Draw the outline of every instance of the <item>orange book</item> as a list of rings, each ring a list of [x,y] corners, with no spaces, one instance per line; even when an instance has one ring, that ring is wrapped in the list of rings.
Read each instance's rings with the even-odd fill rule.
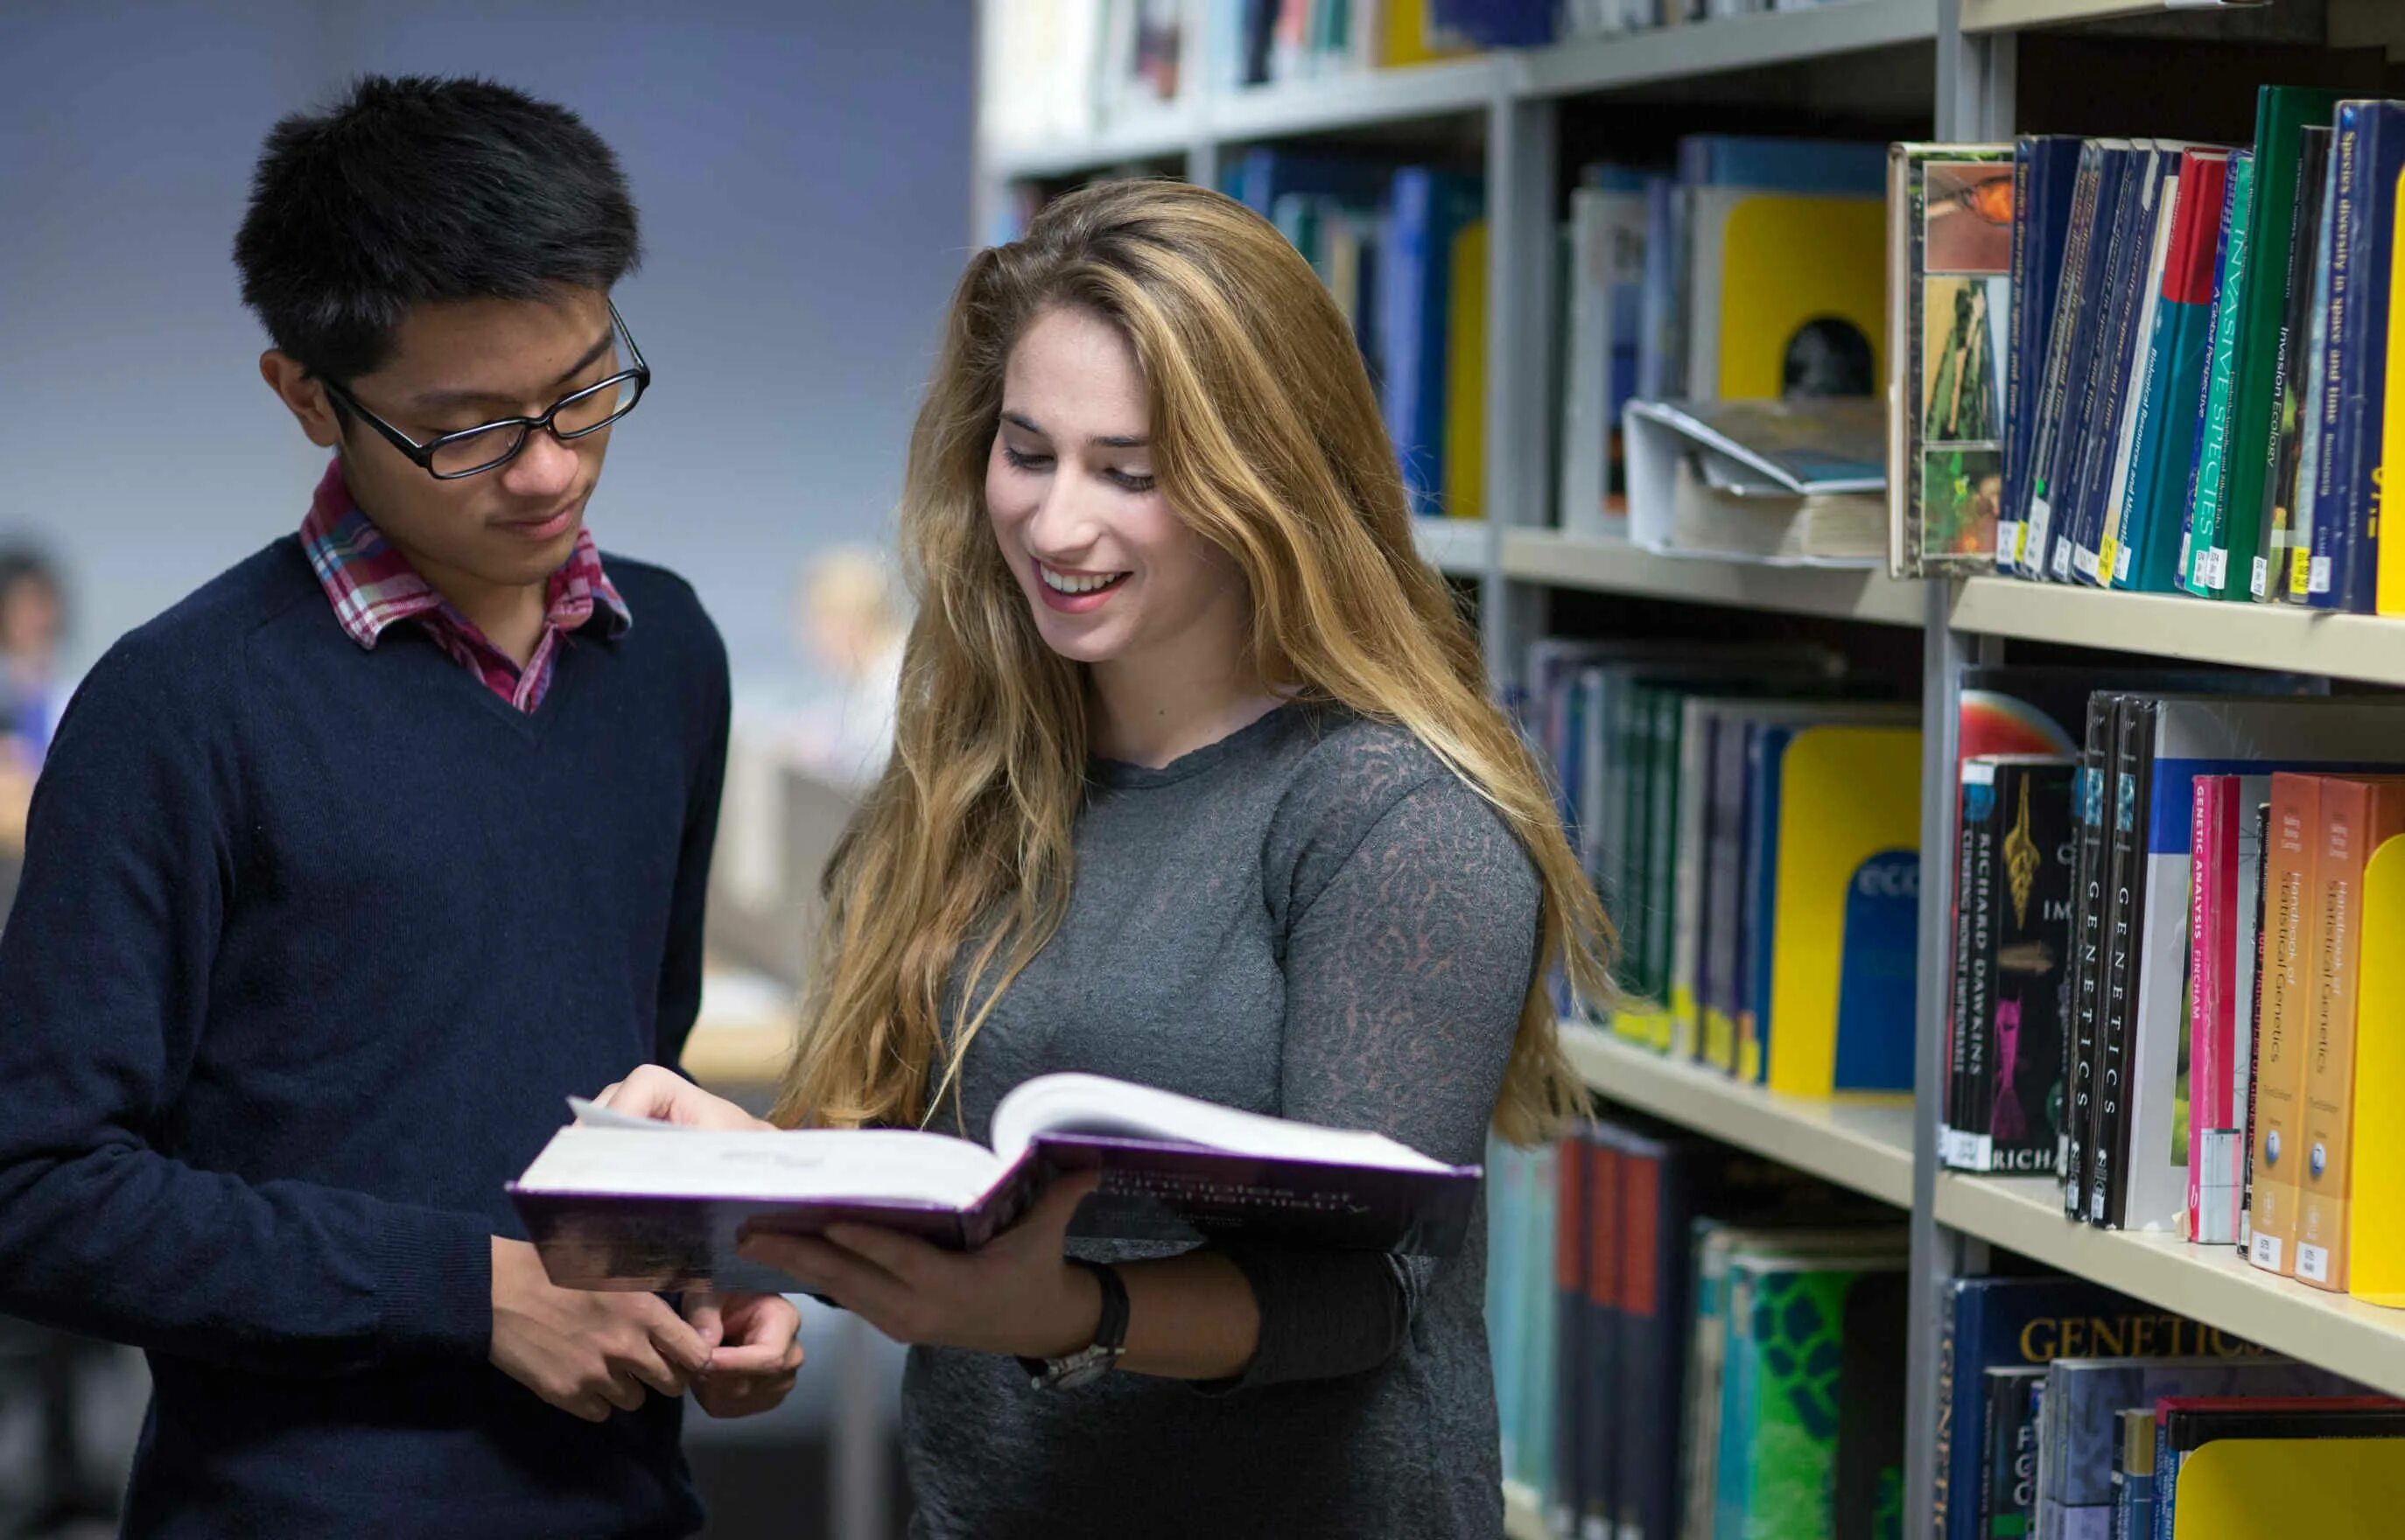
[[[2354,1091],[2364,872],[2371,856],[2385,841],[2405,831],[2405,777],[2322,777],[2315,916],[2319,929],[2300,1116],[2302,1128],[2294,1271],[2300,1281],[2342,1293],[2348,1288],[2348,1233],[2352,1174]]]
[[[2249,1152],[2252,1168],[2249,1260],[2263,1269],[2293,1277],[2300,1197],[2299,1180],[2308,1020],[2319,936],[2316,925],[2321,780],[2314,776],[2284,772],[2271,777],[2264,901],[2265,927],[2261,1011],[2257,1024],[2254,1141]]]

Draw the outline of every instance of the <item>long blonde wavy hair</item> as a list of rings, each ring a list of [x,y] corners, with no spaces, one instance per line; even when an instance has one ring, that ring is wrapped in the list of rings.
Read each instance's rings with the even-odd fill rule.
[[[1585,999],[1609,1000],[1612,929],[1574,857],[1534,756],[1487,693],[1477,641],[1442,579],[1418,557],[1394,452],[1350,328],[1311,268],[1272,226],[1232,200],[1184,184],[1143,180],[1092,186],[1048,203],[1020,241],[977,253],[958,286],[909,450],[900,516],[901,552],[920,608],[905,648],[891,761],[831,856],[798,1046],[774,1115],[783,1125],[922,1124],[953,1090],[967,1044],[1066,913],[1089,749],[1085,669],[1047,648],[990,526],[983,490],[1011,346],[1048,306],[1079,306],[1114,323],[1131,343],[1149,388],[1151,466],[1168,508],[1233,558],[1250,588],[1252,665],[1283,690],[1406,729],[1496,807],[1526,848],[1542,883],[1540,950],[1493,1123],[1507,1139],[1536,1141],[1585,1098],[1559,1046],[1547,975],[1559,963]]]

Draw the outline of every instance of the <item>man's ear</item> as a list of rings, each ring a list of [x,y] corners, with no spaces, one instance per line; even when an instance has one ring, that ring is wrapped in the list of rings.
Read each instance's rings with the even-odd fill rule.
[[[298,360],[275,348],[261,354],[259,370],[264,382],[297,420],[311,441],[320,448],[333,448],[340,440],[341,424],[324,389]]]

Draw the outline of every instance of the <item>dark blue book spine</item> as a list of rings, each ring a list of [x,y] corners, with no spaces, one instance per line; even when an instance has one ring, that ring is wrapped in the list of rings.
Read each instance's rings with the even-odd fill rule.
[[[2372,345],[2359,328],[2361,290],[2371,286],[2354,281],[2360,273],[2362,226],[2368,213],[2365,150],[2367,102],[2345,102],[2337,110],[2331,151],[2333,197],[2329,213],[2329,243],[2318,287],[2328,296],[2314,327],[2321,345],[2310,359],[2315,372],[2304,402],[2313,418],[2303,430],[2319,434],[2313,487],[2299,487],[2298,501],[2313,497],[2305,601],[2316,609],[2339,609],[2346,595],[2337,575],[2345,563],[2353,460],[2358,439],[2346,399],[2361,385],[2366,355]]]
[[[2046,335],[2045,361],[2032,411],[2021,487],[2022,500],[2011,512],[2014,543],[2012,569],[2026,577],[2042,578],[2058,446],[2064,428],[2062,410],[2089,251],[2094,240],[2103,165],[2102,142],[2085,140],[2079,148],[2055,301]]]
[[[2089,236],[2078,309],[2074,315],[2047,480],[2047,514],[2043,530],[2032,527],[2032,539],[2043,538],[2043,549],[2032,553],[2030,563],[2037,576],[2049,581],[2068,578],[2070,525],[2078,503],[2077,470],[2093,405],[2092,386],[2099,340],[2110,301],[2106,285],[2117,249],[2123,192],[2135,154],[2129,147],[2105,146],[2101,152],[2093,230]]]
[[[2057,578],[2093,585],[2113,465],[2119,440],[2120,410],[2130,375],[2130,337],[2141,306],[2151,244],[2153,209],[2160,174],[2160,154],[2149,144],[2131,149],[2108,257],[2104,307],[2099,314],[2085,402],[2080,411],[2077,469],[2070,480],[2071,521]]]
[[[2363,133],[2358,150],[2358,214],[2353,259],[2355,275],[2348,329],[2361,343],[2351,361],[2342,421],[2344,435],[2337,517],[2342,521],[2341,543],[2331,586],[2337,608],[2368,614],[2376,609],[2377,534],[2382,499],[2385,382],[2398,178],[2405,174],[2405,105],[2383,102],[2363,105]]]
[[[2011,231],[2010,286],[2014,302],[2009,323],[2011,343],[2006,359],[2006,385],[2004,448],[2000,506],[2008,521],[2020,506],[2023,469],[2022,441],[2026,427],[2032,365],[2027,357],[2029,332],[2038,323],[2030,264],[2031,228],[2037,218],[2034,203],[2039,164],[2036,140],[2024,135],[2014,142],[2014,212]]]
[[[1760,1082],[1765,1078],[1773,1028],[1769,996],[1775,932],[1778,835],[1784,753],[1795,732],[1792,727],[1765,727],[1751,740],[1747,778],[1748,822],[1745,840],[1747,917],[1744,950],[1739,959],[1739,1032],[1738,1078]]]

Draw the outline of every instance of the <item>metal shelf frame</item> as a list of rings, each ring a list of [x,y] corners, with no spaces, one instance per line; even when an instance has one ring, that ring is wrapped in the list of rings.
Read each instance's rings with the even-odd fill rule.
[[[1929,136],[1950,140],[1996,140],[2012,133],[2020,30],[2214,8],[2185,0],[1840,0],[1821,9],[1739,19],[1373,75],[1185,99],[1076,144],[1011,148],[981,144],[972,205],[978,239],[1013,179],[1069,179],[1131,163],[1165,163],[1207,185],[1225,155],[1255,143],[1468,119],[1481,131],[1489,204],[1486,521],[1422,521],[1413,540],[1432,566],[1479,583],[1484,659],[1498,693],[1510,691],[1554,589],[1583,589],[1920,631],[1924,735],[1920,968],[1915,1093],[1909,1105],[1794,1104],[1653,1057],[1587,1026],[1565,1023],[1564,1042],[1585,1075],[1610,1097],[1911,1210],[1906,1491],[1934,1486],[1940,1301],[1948,1280],[1984,1267],[1990,1247],[2004,1247],[2405,1395],[2405,1315],[2255,1274],[2229,1252],[2073,1225],[2054,1211],[2049,1184],[1942,1174],[1934,1152],[1948,1002],[1942,959],[1953,863],[1950,795],[1962,667],[1999,660],[2009,638],[2405,684],[2405,623],[1978,579],[1906,584],[1873,575],[1659,555],[1551,528],[1549,342],[1560,313],[1554,258],[1562,103],[1626,91],[1653,101],[1678,83],[1863,56],[1864,70],[1892,71],[1899,45],[1931,44]],[[2330,0],[2348,33],[2389,27],[2384,0]],[[1511,1534],[1545,1533],[1534,1493],[1507,1491]],[[1929,1534],[1924,1505],[1907,1505],[1913,1536]]]

